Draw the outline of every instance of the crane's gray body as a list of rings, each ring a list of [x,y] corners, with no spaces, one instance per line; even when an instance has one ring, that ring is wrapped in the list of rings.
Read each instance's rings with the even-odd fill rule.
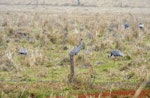
[[[20,48],[18,52],[19,54],[26,55],[28,54],[28,51],[24,48]]]
[[[139,23],[138,27],[141,29],[145,28],[144,27],[144,24],[143,23]]]
[[[112,50],[110,53],[110,56],[114,56],[115,57],[119,56],[123,57],[124,55],[120,50],[114,49],[116,50]]]
[[[79,45],[70,52],[70,55],[77,55],[81,49],[82,49],[83,45],[82,39],[81,38]]]
[[[124,25],[124,28],[127,29],[131,26],[130,25],[127,21]]]

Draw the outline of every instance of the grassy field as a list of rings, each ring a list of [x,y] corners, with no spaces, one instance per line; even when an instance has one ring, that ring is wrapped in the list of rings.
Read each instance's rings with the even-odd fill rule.
[[[0,64],[0,96],[3,98],[18,98],[16,97],[25,98],[42,98],[53,97],[57,95],[65,96],[69,98],[74,95],[75,98],[78,92],[95,92],[105,90],[128,89],[125,85],[116,85],[110,83],[136,83],[134,85],[130,85],[132,89],[137,89],[140,83],[148,80],[150,67],[150,19],[150,15],[149,8],[128,8],[121,8],[115,7],[109,8],[81,6],[80,7],[74,6],[39,6],[38,8],[31,6],[11,6],[1,5],[0,14],[0,57],[1,55]],[[81,38],[83,39],[84,47],[77,56],[76,76],[77,78],[76,82],[71,84],[68,83],[68,75],[70,71],[69,53],[73,48],[77,46]],[[116,60],[113,58],[108,58],[109,52],[114,49],[120,49],[126,56]],[[18,50],[23,47],[28,50],[28,55],[22,55],[18,54]],[[130,22],[130,29],[124,29],[124,22]],[[138,27],[139,22],[144,23],[144,29],[140,30]],[[104,84],[107,82],[111,84]]]

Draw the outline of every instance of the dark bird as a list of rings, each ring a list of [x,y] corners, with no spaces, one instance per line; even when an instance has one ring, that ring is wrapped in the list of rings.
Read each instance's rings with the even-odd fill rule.
[[[20,48],[18,51],[19,54],[26,55],[28,54],[27,50],[24,48]]]
[[[144,24],[143,23],[139,23],[138,26],[141,30],[144,28]]]
[[[127,29],[131,26],[130,25],[127,21],[124,25],[124,28]]]
[[[83,39],[81,39],[78,46],[71,51],[70,54],[71,55],[77,55],[82,48],[83,46]]]
[[[120,50],[114,49],[116,50],[112,50],[110,53],[109,57],[113,57],[112,56],[116,57],[120,56],[123,57],[124,55]]]

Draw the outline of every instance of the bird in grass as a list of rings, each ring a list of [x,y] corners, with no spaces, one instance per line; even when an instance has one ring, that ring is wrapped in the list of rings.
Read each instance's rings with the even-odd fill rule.
[[[19,54],[26,55],[28,54],[28,51],[24,48],[20,48],[18,51]]]
[[[141,31],[144,27],[144,24],[140,22],[138,25],[139,29],[141,29]]]
[[[127,21],[124,25],[124,28],[127,29],[131,26],[130,25]]]
[[[111,56],[118,57],[123,57],[124,56],[124,52],[123,54],[120,50],[115,49],[111,51],[109,56],[107,57],[113,57]]]

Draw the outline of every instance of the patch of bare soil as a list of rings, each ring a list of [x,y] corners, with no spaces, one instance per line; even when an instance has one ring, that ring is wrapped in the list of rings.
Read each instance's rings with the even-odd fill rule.
[[[133,97],[136,91],[137,90],[116,90],[118,91],[107,92],[103,92],[92,94],[80,94],[79,93],[78,98],[90,98],[91,97],[98,98],[101,97],[99,98],[103,97],[105,98],[106,97],[116,98],[119,97],[128,97],[126,98],[131,97]],[[137,97],[140,98],[149,98],[150,96],[150,90],[142,90],[139,96]]]

